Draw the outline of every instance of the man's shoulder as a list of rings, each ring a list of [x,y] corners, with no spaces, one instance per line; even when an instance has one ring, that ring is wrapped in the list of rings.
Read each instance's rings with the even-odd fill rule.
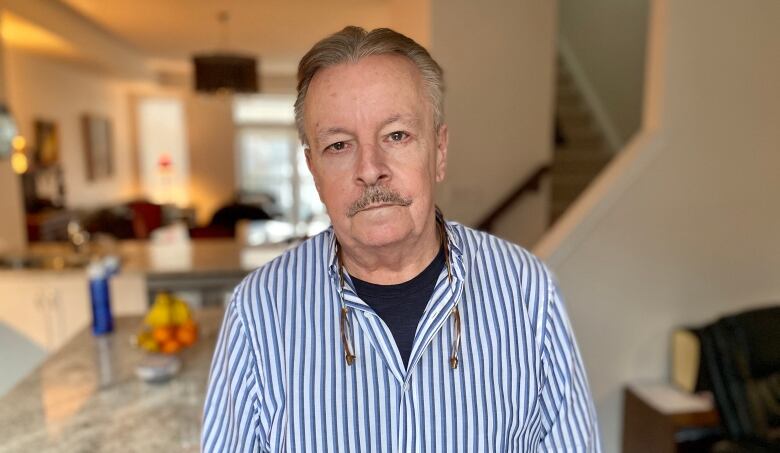
[[[265,290],[270,290],[278,285],[286,284],[294,285],[296,280],[305,276],[312,276],[320,272],[327,272],[327,262],[332,232],[330,228],[309,238],[297,245],[288,249],[279,255],[248,274],[236,288],[237,293],[249,290],[256,294],[259,292],[261,296]]]
[[[550,275],[550,271],[541,259],[525,248],[521,246],[484,231],[474,229],[453,221],[448,221],[451,230],[458,236],[458,240],[465,258],[470,261],[477,260],[485,260],[489,262],[499,262],[509,264],[516,268],[518,272],[528,272],[537,273],[546,278]]]

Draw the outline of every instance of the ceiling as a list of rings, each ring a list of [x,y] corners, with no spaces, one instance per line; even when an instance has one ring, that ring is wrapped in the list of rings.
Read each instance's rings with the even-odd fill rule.
[[[2,17],[2,28],[0,32],[4,42],[9,45],[32,51],[52,53],[69,58],[75,58],[79,56],[79,52],[71,43],[57,35],[37,25],[27,21],[11,13],[5,12]]]
[[[59,0],[108,32],[138,49],[148,57],[160,60],[185,60],[198,51],[224,50],[223,34],[216,17],[220,11],[226,11],[229,16],[227,39],[229,50],[244,51],[259,55],[265,65],[277,66],[280,72],[293,72],[298,59],[319,39],[350,24],[359,25],[365,28],[392,27],[425,43],[428,35],[427,0]]]

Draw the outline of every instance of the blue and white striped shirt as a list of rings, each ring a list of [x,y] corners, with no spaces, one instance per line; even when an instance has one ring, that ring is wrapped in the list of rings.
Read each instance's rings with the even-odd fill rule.
[[[452,265],[452,282],[443,270],[417,328],[408,368],[404,367],[391,333],[374,311],[357,296],[347,275],[343,298],[351,317],[355,362],[347,366],[340,334],[341,298],[335,236],[331,227],[250,274],[236,289],[228,306],[213,360],[203,418],[202,451],[207,452],[600,452],[595,414],[582,362],[558,291],[550,271],[525,249],[450,221],[446,227]],[[457,303],[462,331],[458,368],[450,368],[454,329],[451,313]]]

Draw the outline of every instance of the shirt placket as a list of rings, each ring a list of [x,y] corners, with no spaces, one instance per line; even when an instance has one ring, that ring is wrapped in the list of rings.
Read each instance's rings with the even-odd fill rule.
[[[361,299],[355,293],[350,284],[344,290],[343,297],[345,305],[350,308],[355,322],[353,327],[361,329],[362,335],[368,339],[375,352],[380,356],[385,365],[391,372],[399,386],[403,384],[405,372],[400,354],[391,332],[377,314]],[[361,361],[359,355],[356,360]]]
[[[451,279],[442,290],[434,292],[433,299],[429,301],[419,323],[415,336],[409,361],[409,367],[405,369],[395,341],[389,329],[372,308],[357,296],[350,278],[346,276],[342,297],[344,305],[349,308],[354,315],[354,326],[361,329],[361,333],[366,336],[374,349],[396,380],[401,389],[400,407],[398,412],[400,416],[398,438],[397,444],[400,452],[410,451],[414,434],[412,420],[412,405],[410,388],[410,380],[422,356],[450,317],[453,308],[461,299],[464,287],[463,283],[465,274],[460,250],[454,247],[450,248],[457,253],[451,253],[450,263],[452,272]],[[441,287],[442,279],[450,279],[445,268],[437,281],[436,288]],[[339,271],[333,259],[331,263],[333,275]],[[355,360],[362,360],[359,356]]]
[[[403,368],[401,358],[391,332],[377,314],[355,294],[349,282],[343,293],[344,304],[354,312],[355,327],[360,329],[362,336],[368,338],[376,354],[381,357],[387,367],[395,378],[401,390],[398,412],[400,416],[398,438],[399,451],[406,452],[411,448],[414,432],[410,385],[410,381],[422,356],[433,340],[446,324],[453,308],[459,299],[463,289],[461,279],[455,279],[450,283],[443,283],[441,279],[448,279],[444,270],[436,286],[441,287],[442,283],[447,286],[434,293],[433,298],[427,305],[416,332],[408,369]],[[362,359],[359,355],[356,359],[356,364]]]

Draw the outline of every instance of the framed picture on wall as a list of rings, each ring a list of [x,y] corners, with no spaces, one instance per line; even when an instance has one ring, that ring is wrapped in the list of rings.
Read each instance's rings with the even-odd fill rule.
[[[86,180],[93,181],[111,177],[114,173],[112,128],[110,120],[106,117],[98,115],[88,114],[82,115],[82,133],[84,142],[86,171]]]
[[[45,167],[52,165],[57,164],[59,160],[59,145],[58,128],[56,123],[52,121],[38,119],[34,121],[34,130],[36,142],[35,160],[35,164]]]

